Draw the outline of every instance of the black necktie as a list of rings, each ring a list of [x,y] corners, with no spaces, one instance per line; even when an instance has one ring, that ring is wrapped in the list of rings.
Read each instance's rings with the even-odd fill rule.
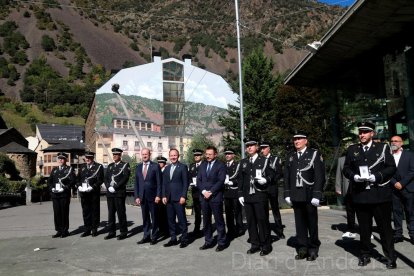
[[[364,152],[367,152],[369,148],[368,146],[364,146]]]
[[[302,153],[300,150],[298,153],[298,157],[300,160]]]
[[[230,162],[227,162],[227,167],[230,167]]]
[[[207,168],[207,172],[206,170],[207,176],[208,176],[210,172],[211,168],[211,162],[209,162]]]
[[[253,164],[253,157],[250,157],[250,163]]]

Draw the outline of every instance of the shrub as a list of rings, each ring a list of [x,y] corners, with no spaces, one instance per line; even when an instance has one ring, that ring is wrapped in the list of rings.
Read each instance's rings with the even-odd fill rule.
[[[52,51],[57,48],[56,47],[55,41],[50,37],[47,35],[43,35],[42,37],[41,44],[42,48],[46,51]]]

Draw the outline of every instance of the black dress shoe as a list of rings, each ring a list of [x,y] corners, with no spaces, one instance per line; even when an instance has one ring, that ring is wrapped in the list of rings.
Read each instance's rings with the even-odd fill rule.
[[[394,237],[393,239],[394,243],[399,243],[404,241],[404,238],[402,237]]]
[[[225,245],[218,245],[215,250],[216,252],[220,252],[227,248],[227,246]]]
[[[245,253],[249,254],[252,254],[256,253],[260,251],[260,248],[251,248]]]
[[[79,236],[82,237],[86,237],[92,234],[90,233],[92,232],[87,232],[89,231],[83,233]]]
[[[174,246],[178,244],[177,240],[170,240],[170,241],[162,246],[167,247],[169,247]]]
[[[115,236],[115,233],[111,233],[104,237],[105,240],[109,240],[110,239],[115,238],[116,234]]]
[[[369,257],[360,257],[358,262],[358,266],[365,266],[371,262],[371,261]]]
[[[213,247],[213,244],[208,244],[206,243],[198,249],[203,250],[209,249]]]
[[[389,269],[395,269],[397,267],[396,262],[397,261],[388,261],[386,264],[386,268]]]
[[[61,232],[57,232],[56,234],[51,237],[53,238],[57,238],[61,237],[62,233]]]
[[[297,252],[299,253],[295,256],[295,260],[299,260],[307,258],[307,253],[305,252]]]
[[[272,252],[272,249],[270,249],[264,250],[264,249],[260,251],[260,256],[265,256]]]
[[[317,257],[317,255],[315,254],[311,254],[305,259],[308,261],[315,261]]]
[[[121,233],[117,238],[117,240],[123,240],[127,238],[127,234],[125,233]]]
[[[188,243],[185,241],[183,241],[181,242],[179,247],[182,248],[184,248],[188,246]]]
[[[156,239],[151,239],[150,244],[150,245],[154,245],[158,243],[158,240]]]
[[[66,231],[62,233],[61,238],[64,238],[69,236],[69,232],[67,231]]]
[[[92,230],[92,234],[91,232],[92,237],[94,237],[98,236],[98,234],[97,230]]]
[[[137,242],[137,244],[143,244],[147,243],[152,242],[150,238],[148,237],[146,238],[144,238]]]
[[[410,239],[410,243],[414,245],[414,237],[411,237]]]
[[[278,238],[281,239],[285,239],[285,235],[282,233],[280,234],[278,234]]]

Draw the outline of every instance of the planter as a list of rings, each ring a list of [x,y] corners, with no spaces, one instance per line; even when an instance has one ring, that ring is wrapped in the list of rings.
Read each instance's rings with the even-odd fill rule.
[[[191,208],[185,208],[185,212],[186,216],[191,216],[192,215],[193,209]]]

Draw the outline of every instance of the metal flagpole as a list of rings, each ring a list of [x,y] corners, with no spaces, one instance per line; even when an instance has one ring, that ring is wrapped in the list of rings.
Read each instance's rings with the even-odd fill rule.
[[[245,154],[244,135],[244,122],[243,105],[243,101],[242,80],[242,68],[240,44],[240,36],[239,19],[238,0],[235,0],[236,22],[237,35],[238,57],[238,62],[239,80],[239,84],[240,116],[240,128],[241,150],[241,154],[242,158],[245,158]]]

